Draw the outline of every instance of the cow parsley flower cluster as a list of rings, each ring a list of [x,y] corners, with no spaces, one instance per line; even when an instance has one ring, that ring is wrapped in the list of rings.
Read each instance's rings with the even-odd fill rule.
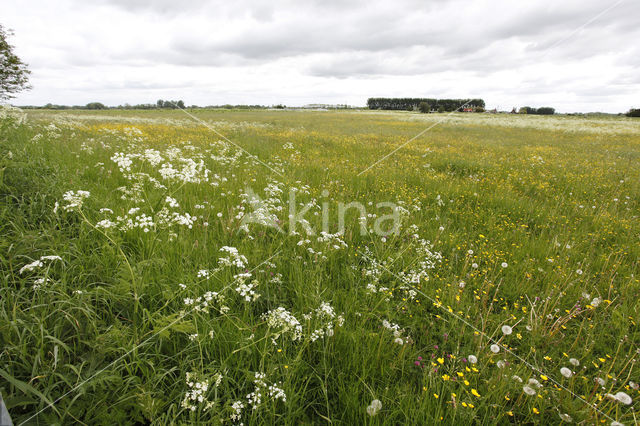
[[[202,295],[196,298],[184,298],[183,303],[184,301],[185,306],[191,307],[195,311],[208,313],[210,308],[214,308],[224,315],[226,313],[231,309],[225,305],[225,296],[213,291],[208,291]]]
[[[246,302],[256,301],[261,295],[254,290],[259,284],[259,283],[256,279],[249,283],[245,283],[245,280],[252,275],[248,273],[244,273],[242,274],[238,274],[234,277],[238,283],[235,290]]]
[[[116,217],[115,221],[107,218],[97,222],[95,226],[102,229],[115,228],[127,232],[135,229],[139,229],[146,233],[158,228],[163,229],[168,229],[175,225],[180,226],[184,226],[190,229],[198,218],[187,213],[181,213],[169,210],[169,207],[174,208],[179,206],[176,200],[170,197],[166,197],[164,206],[155,214],[140,213],[140,207],[134,207],[128,210],[126,215]],[[108,208],[101,208],[100,212],[106,214],[114,213]]]
[[[231,404],[232,415],[231,413],[230,418],[230,419],[235,422],[240,420],[242,417],[242,412],[245,407],[245,404],[241,401],[236,401]]]
[[[34,283],[32,287],[33,290],[36,290],[52,281],[47,278],[42,277],[34,280]]]
[[[223,267],[228,266],[234,266],[238,268],[245,268],[248,262],[245,256],[240,254],[235,247],[224,246],[219,250],[228,254],[226,255],[228,256],[219,258],[218,261],[219,266]]]
[[[277,340],[282,336],[289,335],[292,341],[300,340],[302,337],[302,327],[299,321],[288,311],[282,307],[278,307],[263,314],[263,318],[266,322],[269,328],[273,330],[275,333],[271,338],[272,344],[277,345]]]
[[[90,192],[82,190],[74,191],[69,190],[63,194],[63,200],[67,203],[62,206],[63,211],[70,211],[77,210],[81,209],[83,205],[85,200],[90,197]],[[54,208],[54,213],[56,210]]]
[[[254,390],[246,396],[249,406],[254,410],[258,409],[261,404],[264,397],[269,398],[274,401],[279,400],[286,403],[286,394],[282,388],[275,384],[268,385],[266,381],[266,375],[263,373],[256,372],[254,378]]]
[[[249,233],[249,224],[257,224],[281,230],[279,225],[280,220],[276,213],[283,211],[282,201],[280,197],[282,193],[282,183],[272,181],[263,189],[267,197],[263,199],[248,187],[245,192],[240,194],[241,200],[241,204],[236,207],[239,212],[235,215],[236,219],[241,220],[240,229]]]
[[[429,280],[429,271],[435,268],[442,260],[442,255],[440,252],[434,251],[431,243],[425,239],[419,238],[417,241],[417,246],[415,251],[418,256],[417,266],[406,272],[400,272],[399,275],[404,278],[410,283],[417,284],[424,280]]]
[[[30,272],[36,269],[40,268],[44,266],[46,261],[62,260],[61,256],[53,255],[48,255],[46,256],[41,256],[40,259],[34,261],[24,266],[19,270],[19,274],[23,274],[25,272]]]
[[[308,314],[303,315],[305,320],[310,320],[315,319],[321,326],[316,328],[311,332],[309,339],[313,342],[324,336],[331,337],[334,333],[334,326],[341,327],[344,323],[344,317],[341,315],[336,315],[333,307],[328,302],[322,302],[316,310]]]
[[[198,381],[196,378],[196,373],[186,372],[186,383],[188,388],[182,401],[181,406],[186,409],[194,412],[198,407],[203,406],[205,410],[212,408],[215,402],[207,400],[206,395],[209,390],[210,383],[208,379]],[[220,373],[216,373],[213,377],[213,383],[214,387],[219,386],[222,381],[222,376]]]
[[[317,239],[318,242],[326,243],[332,248],[336,250],[342,249],[344,248],[348,248],[348,246],[342,238],[342,234],[338,233],[333,234],[322,231]]]

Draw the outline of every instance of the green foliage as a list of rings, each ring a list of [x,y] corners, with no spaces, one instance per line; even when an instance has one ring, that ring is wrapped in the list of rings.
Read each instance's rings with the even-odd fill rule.
[[[95,110],[99,110],[106,109],[105,105],[99,102],[91,102],[86,105],[86,109]]]
[[[185,103],[181,100],[175,101],[163,100],[161,99],[156,102],[156,106],[157,108],[178,109],[184,109],[185,107]]]
[[[430,105],[426,102],[422,101],[418,106],[418,110],[423,113],[427,113],[430,112]]]
[[[626,114],[627,117],[640,117],[640,109],[630,109]]]
[[[368,109],[395,110],[415,110],[419,109],[420,104],[424,103],[428,105],[428,110],[442,110],[448,112],[456,111],[465,107],[485,107],[485,102],[481,99],[444,99],[422,98],[368,98],[367,103]]]
[[[535,108],[527,106],[524,106],[519,109],[518,113],[522,114],[537,115],[551,115],[555,114],[555,109],[550,107],[545,107]]]
[[[591,406],[626,424],[634,424],[640,394],[631,387],[639,338],[637,307],[640,248],[637,244],[640,170],[633,166],[640,152],[640,123],[622,118],[539,117],[478,114],[458,114],[359,177],[361,171],[442,117],[396,113],[223,110],[201,110],[197,114],[267,165],[283,170],[279,176],[241,150],[236,150],[179,111],[118,111],[80,112],[28,111],[0,109],[0,311],[0,388],[15,424],[229,424],[233,401],[245,401],[254,388],[255,372],[265,372],[268,382],[286,390],[287,402],[264,396],[256,411],[245,407],[240,421],[249,424],[399,424],[558,424],[560,414],[569,413],[576,424],[599,424],[606,418]],[[323,204],[361,200],[364,204],[393,201],[404,207],[402,234],[383,238],[372,233],[360,234],[358,220],[347,220],[343,249],[323,242],[321,235],[291,235],[254,223],[247,232],[239,231],[248,187],[262,198],[284,202],[295,187],[298,203],[315,205],[305,217],[319,231]],[[160,212],[168,197],[175,198],[180,210],[197,216],[192,227],[139,229],[95,228],[99,221]],[[301,321],[305,338],[271,340],[277,331],[267,325],[264,313],[284,306]],[[308,337],[318,324],[304,318],[323,302],[344,314],[344,324],[313,342]],[[416,250],[418,238],[429,239],[444,258],[417,283],[402,279],[428,256]],[[189,388],[187,372],[210,380],[206,400],[214,404],[191,411],[181,404]],[[247,269],[220,269],[207,279],[197,275],[199,270],[216,270],[223,246],[234,247],[247,258]],[[190,310],[184,301],[211,292],[225,293],[229,312]],[[260,299],[248,303],[236,293],[236,275],[249,271],[256,277]],[[63,193],[80,190],[91,192],[80,211],[65,211]],[[114,161],[115,153],[135,153],[130,173],[122,171]],[[129,176],[141,181],[141,201],[128,200],[121,188],[133,189]],[[32,272],[20,269],[47,254],[62,257]],[[195,178],[188,182],[162,178],[158,171],[171,168]],[[632,406],[617,403],[604,395],[623,391],[634,397]],[[543,383],[536,396],[527,396],[522,389],[531,377]],[[375,398],[381,401],[382,409],[372,418],[365,411]],[[489,336],[511,350],[491,353]],[[401,345],[384,321],[400,325]],[[203,166],[211,170],[207,180],[195,180]],[[559,368],[570,367],[576,375],[564,379]],[[502,325],[514,326],[512,335],[501,331]],[[606,379],[605,389],[595,383],[597,377]],[[559,389],[553,379],[574,394]]]
[[[544,115],[551,115],[555,114],[555,109],[551,107],[541,107],[537,109],[535,113],[531,113],[533,114]]]
[[[29,80],[29,76],[30,72],[25,64],[13,51],[14,47],[8,42],[8,37],[12,34],[0,24],[0,101],[13,98],[15,93],[25,90],[30,89]]]

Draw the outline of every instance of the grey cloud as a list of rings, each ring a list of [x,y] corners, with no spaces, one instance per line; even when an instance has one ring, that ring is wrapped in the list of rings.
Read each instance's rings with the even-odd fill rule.
[[[412,80],[417,84],[445,79],[452,73],[479,86],[478,91],[500,94],[505,74],[512,93],[530,96],[568,91],[584,98],[616,97],[638,87],[637,69],[640,65],[640,49],[633,43],[640,35],[637,23],[640,7],[638,1],[624,1],[579,31],[572,33],[615,1],[575,0],[553,3],[544,0],[516,3],[500,0],[481,2],[454,0],[398,0],[392,3],[374,0],[343,1],[337,0],[210,1],[198,0],[182,3],[171,0],[99,0],[99,5],[78,0],[62,0],[54,7],[44,3],[26,9],[16,4],[3,12],[18,34],[16,41],[34,72],[34,81],[55,85],[68,80],[67,85],[105,90],[142,93],[209,84],[206,72],[217,72],[226,79],[243,72],[257,80],[262,74],[283,87],[296,87],[295,99],[305,98],[304,93],[319,94],[306,87],[311,82],[323,82],[323,93],[341,93],[332,87],[347,87],[356,82],[360,94],[376,90],[393,93],[396,82]],[[256,81],[232,82],[225,92],[250,97]],[[183,73],[190,77],[173,78]],[[38,87],[29,96],[36,96]]]

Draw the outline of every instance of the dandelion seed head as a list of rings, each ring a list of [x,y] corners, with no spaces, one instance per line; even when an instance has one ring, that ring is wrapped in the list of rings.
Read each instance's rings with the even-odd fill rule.
[[[367,408],[366,411],[368,415],[372,417],[378,414],[382,407],[382,404],[380,400],[376,399],[374,399]]]
[[[571,416],[569,414],[565,413],[559,413],[559,415],[560,419],[564,422],[572,422],[573,420]]]
[[[561,375],[565,377],[565,378],[569,378],[573,376],[573,372],[568,368],[566,367],[562,367],[560,370]]]
[[[632,399],[627,393],[620,391],[615,394],[614,397],[616,400],[623,404],[628,405],[632,404],[633,400]]]

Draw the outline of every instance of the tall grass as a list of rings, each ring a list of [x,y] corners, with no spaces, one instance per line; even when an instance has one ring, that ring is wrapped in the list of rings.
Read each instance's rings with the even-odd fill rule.
[[[565,118],[534,118],[529,124],[467,120],[463,114],[436,127],[363,175],[358,173],[423,129],[426,124],[408,114],[332,112],[210,111],[193,112],[282,176],[178,111],[47,113],[4,112],[0,129],[0,272],[3,279],[0,296],[0,389],[15,423],[50,424],[318,423],[359,424],[505,423],[612,422],[634,423],[637,391],[639,263],[640,140],[636,122],[584,124]],[[404,210],[399,234],[376,235],[371,215],[363,234],[354,211],[348,213],[344,234],[338,232],[337,202],[359,201],[380,218],[377,202],[393,202]],[[246,194],[251,188],[279,219],[282,231],[255,223],[242,230],[243,216],[252,210]],[[299,204],[313,203],[306,218],[317,234],[291,233],[288,218],[291,187]],[[287,326],[280,307],[300,323],[300,336]],[[320,235],[324,204],[329,217],[329,238]],[[67,191],[89,191],[74,208]],[[60,256],[29,269],[22,268],[45,256]],[[116,163],[116,152],[132,160],[130,168]],[[634,399],[630,405],[612,397],[620,391]],[[207,381],[201,402],[191,392]],[[375,398],[382,403],[380,411],[366,413]],[[162,212],[180,216],[163,224]],[[410,273],[420,274],[420,282],[406,282]],[[171,179],[165,164],[180,172]],[[251,288],[259,297],[246,296],[242,289]],[[239,262],[225,247],[237,248]],[[572,370],[569,378],[560,373],[562,366]],[[144,224],[143,212],[154,224]]]

